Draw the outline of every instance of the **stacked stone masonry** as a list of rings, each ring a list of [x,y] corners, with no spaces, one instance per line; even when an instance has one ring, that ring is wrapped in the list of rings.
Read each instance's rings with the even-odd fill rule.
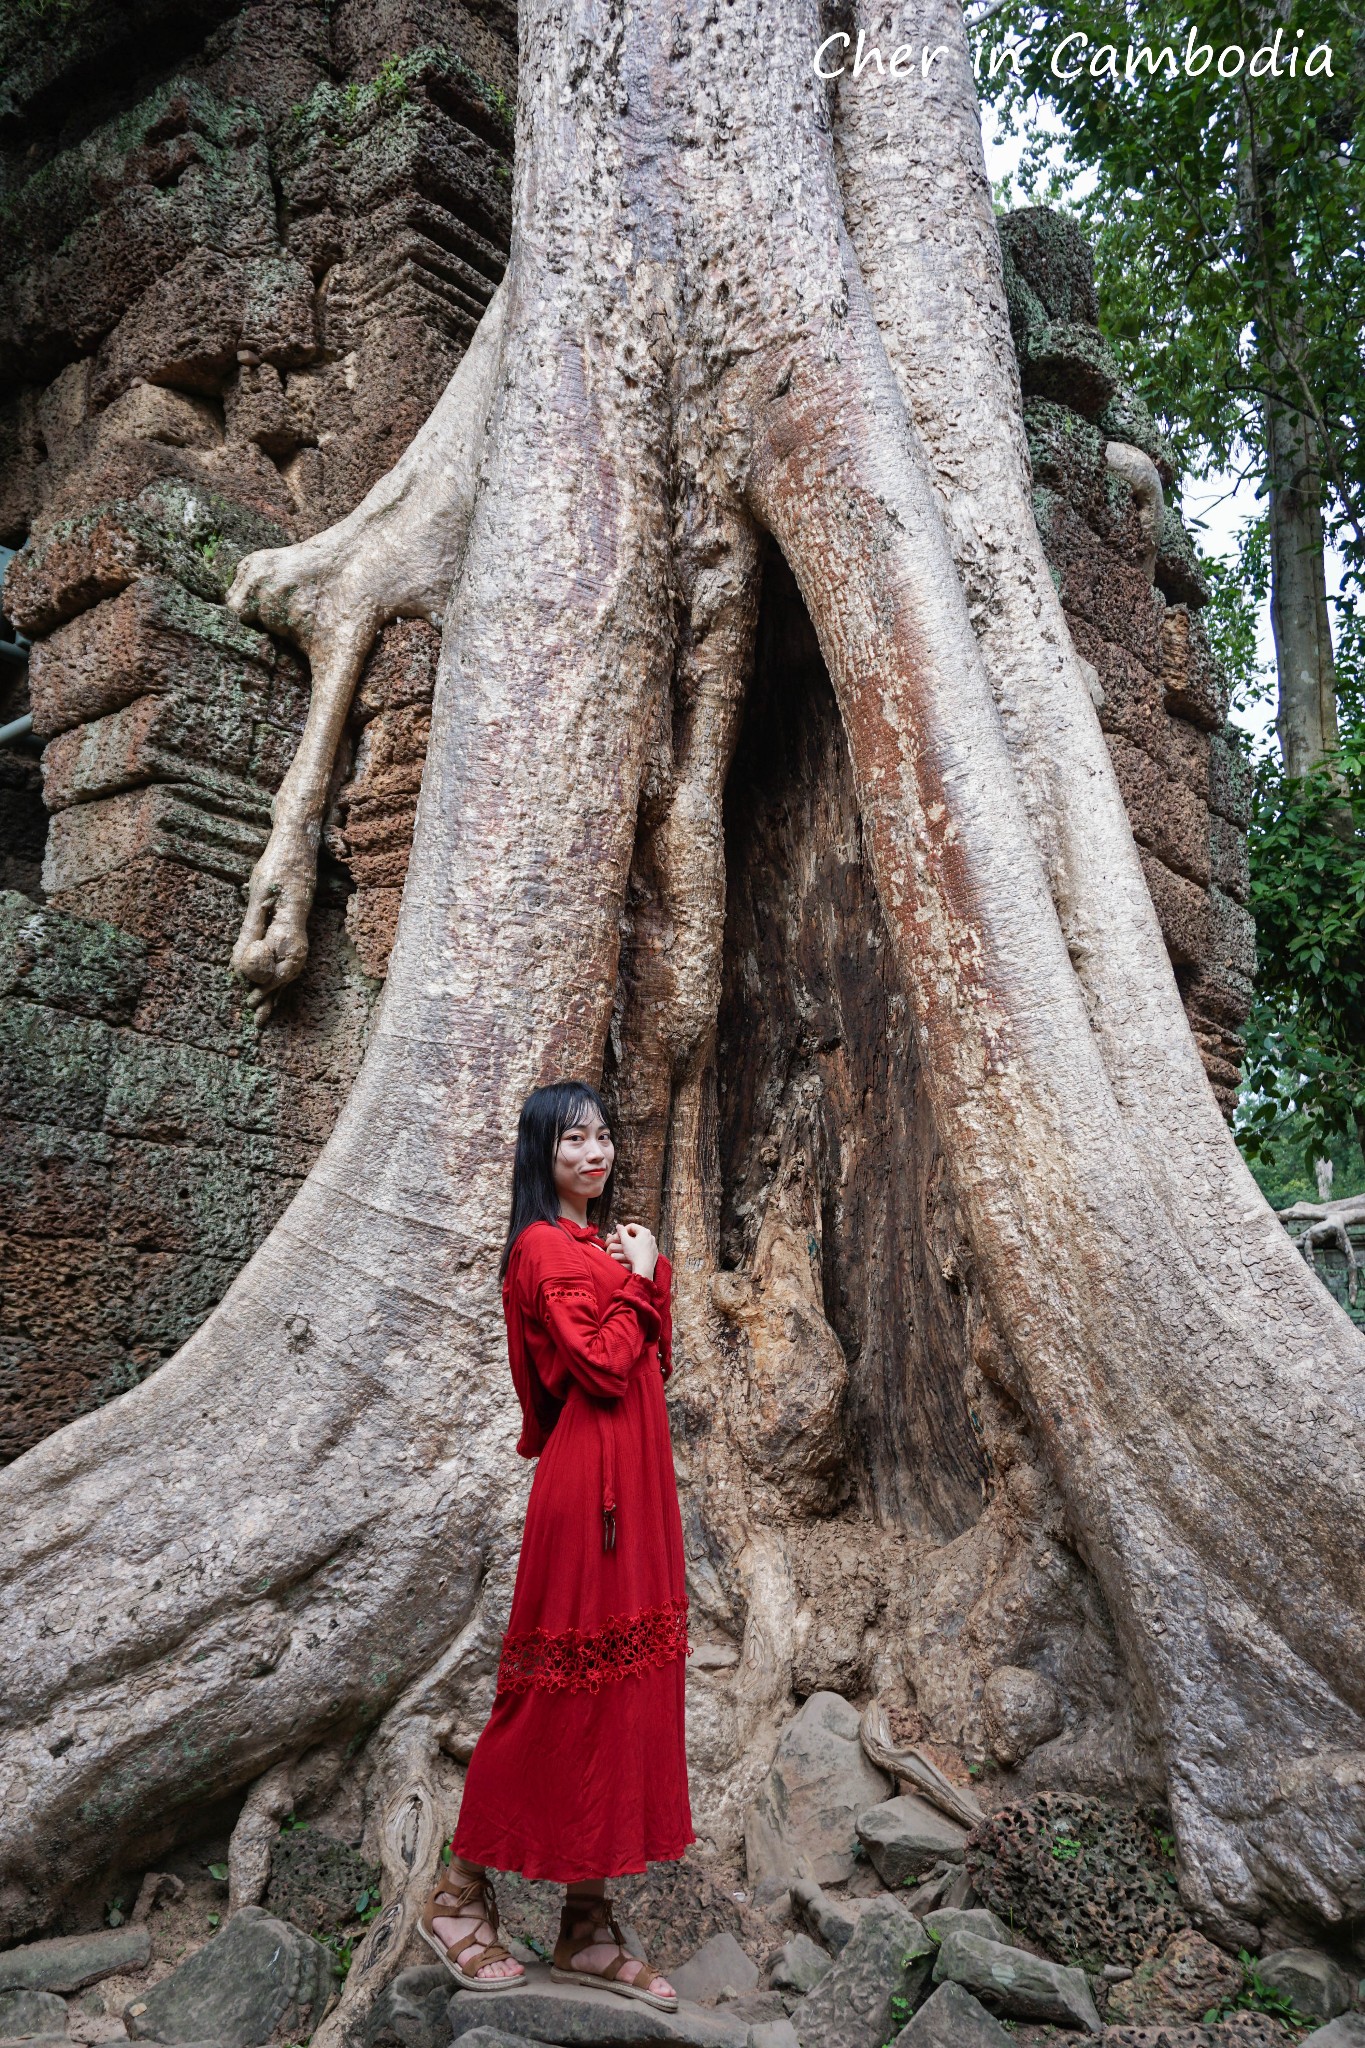
[[[293,652],[238,622],[221,601],[243,553],[317,530],[351,507],[398,456],[446,383],[503,272],[508,241],[516,10],[510,2],[139,0],[119,11],[82,1],[1,25],[0,159],[9,279],[0,319],[0,544],[20,549],[2,588],[6,618],[34,643],[28,669],[0,668],[0,724],[32,712],[32,733],[0,751],[0,1129],[5,1277],[0,1303],[0,1457],[9,1457],[153,1371],[199,1324],[285,1207],[328,1134],[359,1061],[396,921],[425,748],[437,636],[415,622],[388,628],[366,671],[328,831],[306,973],[258,1030],[228,965],[249,876],[307,709],[307,670]]]
[[[0,543],[19,550],[2,588],[4,615],[34,643],[29,669],[0,668],[0,724],[32,711],[32,734],[0,749],[0,1092],[5,1280],[0,1308],[0,1459],[154,1371],[198,1325],[284,1208],[328,1134],[359,1060],[394,936],[428,735],[438,636],[416,621],[386,628],[364,674],[329,816],[307,970],[258,1030],[228,966],[247,879],[306,713],[307,673],[297,655],[229,614],[221,600],[244,552],[316,531],[349,509],[402,451],[447,381],[502,272],[508,243],[516,14],[511,0],[138,0],[120,12],[80,1],[6,29],[0,163],[12,280],[0,313]],[[1107,439],[1146,447],[1171,481],[1156,431],[1121,390],[1096,326],[1088,251],[1065,224],[1039,211],[1004,223],[1040,526],[1080,651],[1098,672],[1106,731],[1205,1065],[1226,1104],[1235,1086],[1252,960],[1245,896],[1244,783],[1223,732],[1224,692],[1196,613],[1204,595],[1188,540],[1170,519],[1152,585],[1131,492],[1105,466]]]

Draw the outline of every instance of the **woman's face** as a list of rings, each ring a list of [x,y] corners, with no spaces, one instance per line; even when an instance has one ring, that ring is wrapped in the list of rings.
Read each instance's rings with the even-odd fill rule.
[[[600,1195],[612,1167],[614,1148],[608,1126],[594,1111],[585,1108],[578,1120],[569,1124],[561,1134],[554,1162],[554,1177],[557,1194],[575,1201],[589,1201]]]

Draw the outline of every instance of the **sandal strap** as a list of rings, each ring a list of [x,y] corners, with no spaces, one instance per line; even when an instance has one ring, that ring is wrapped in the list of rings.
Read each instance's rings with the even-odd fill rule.
[[[636,1957],[626,1948],[624,1934],[618,1923],[609,1899],[586,1896],[578,1900],[566,1899],[561,1911],[561,1928],[553,1959],[557,1968],[572,1968],[572,1958],[598,1943],[597,1929],[606,1928],[619,1953],[600,1969],[578,1971],[585,1981],[615,1981],[628,1964],[638,1963],[638,1973],[628,1981],[644,1988],[663,1974],[647,1960]],[[572,1928],[587,1922],[586,1933],[575,1939]]]
[[[438,1876],[423,1907],[420,1924],[427,1933],[440,1942],[433,1927],[437,1918],[456,1920],[477,1915],[476,1923],[487,1922],[493,1930],[495,1942],[486,1946],[490,1953],[495,1946],[499,1949],[499,1958],[508,1958],[511,1952],[496,1941],[499,1924],[498,1908],[493,1888],[487,1877],[461,1880],[443,1874]],[[472,1937],[456,1938],[462,1943],[458,1951],[449,1944],[441,1944],[451,1956],[463,1955],[471,1945]]]

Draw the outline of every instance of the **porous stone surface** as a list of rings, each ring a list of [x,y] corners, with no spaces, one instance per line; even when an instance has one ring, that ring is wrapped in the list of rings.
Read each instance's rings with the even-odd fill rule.
[[[1175,1862],[1166,1852],[1155,1824],[1140,1811],[1097,1799],[1052,1792],[1002,1807],[974,1830],[965,1848],[965,1868],[979,1900],[1005,1923],[1053,1955],[1097,1970],[1108,1962],[1138,1963],[1189,1922],[1177,1894]]]
[[[139,1970],[151,1959],[150,1933],[144,1925],[126,1925],[119,1928],[28,1943],[0,1952],[0,1992],[21,1988],[71,1994],[113,1975]]]
[[[859,1712],[846,1700],[833,1692],[816,1692],[783,1729],[771,1767],[747,1816],[745,1832],[746,1861],[750,1881],[755,1885],[768,1878],[809,1878],[820,1884],[845,1880],[853,1870],[857,1847],[856,1818],[892,1790],[888,1777],[869,1762],[859,1741]]]
[[[955,1982],[944,1982],[939,1985],[895,2038],[892,2048],[1009,2048],[1010,2035],[976,1998]]]
[[[1164,2021],[1202,2021],[1206,2013],[1241,1989],[1243,1973],[1240,1965],[1194,1928],[1186,1928],[1173,1935],[1158,1955],[1139,1964],[1130,1978],[1113,1986],[1108,1999],[1105,2018],[1112,2024],[1145,2024]]]
[[[881,1803],[857,1816],[856,1832],[878,1874],[889,1887],[899,1886],[919,1877],[943,1860],[961,1862],[968,1832],[915,1794],[906,1794]]]
[[[1289,1998],[1297,2011],[1314,2020],[1325,2022],[1345,2012],[1352,2002],[1352,1982],[1339,1965],[1320,1951],[1299,1948],[1273,1951],[1258,1957],[1255,1968],[1261,1980]]]
[[[1174,2022],[1143,2026],[1113,2025],[1105,2028],[1103,2048],[1284,2048],[1289,2037],[1283,2025],[1271,2015],[1258,2011],[1243,2011],[1211,2024]],[[1359,2048],[1359,2036],[1334,2044],[1325,2044],[1325,2048]]]
[[[366,1862],[353,1847],[314,1827],[281,1832],[271,1845],[269,1875],[263,1903],[270,1912],[311,1934],[333,1933],[355,1919],[358,1900],[367,1892],[377,1893],[380,1877],[379,1867]]]
[[[879,2048],[898,2031],[928,1987],[936,1950],[918,1923],[894,1900],[870,1902],[833,1966],[791,2015],[802,2048]]]
[[[285,2039],[305,2039],[320,2024],[338,1981],[334,1956],[319,1943],[258,1907],[244,1907],[204,1946],[125,2009],[124,2022],[131,2037],[169,2044],[186,2044],[211,2040],[227,2048],[257,2048],[279,2029]]]
[[[769,1980],[774,1988],[804,1995],[814,1988],[831,1967],[831,1955],[806,1935],[798,1931],[782,1946],[769,1971]]]
[[[960,1984],[993,2010],[1014,2018],[1049,2021],[1083,2028],[1096,2035],[1103,2030],[1084,1972],[1073,1966],[1056,1964],[1025,1951],[963,1931],[948,1936],[940,1946],[934,1965],[934,1981]]]
[[[21,2039],[47,2035],[65,2035],[68,2011],[64,1999],[53,1992],[33,1989],[13,1989],[0,1992],[0,2040]]]
[[[507,1991],[494,1993],[456,1992],[448,2006],[449,2027],[456,2041],[483,2024],[496,2027],[520,2039],[560,2044],[562,2048],[612,2048],[612,2044],[675,2043],[680,2048],[748,2048],[748,2022],[729,2014],[725,2006],[710,2008],[680,2000],[677,2010],[670,2013],[592,1986],[554,1984],[545,1965],[533,1965],[527,1969],[525,1980]]]
[[[758,1967],[729,1931],[721,1931],[710,1937],[688,1960],[670,1970],[669,1979],[680,1997],[696,2003],[707,2003],[753,1990],[759,1979]]]

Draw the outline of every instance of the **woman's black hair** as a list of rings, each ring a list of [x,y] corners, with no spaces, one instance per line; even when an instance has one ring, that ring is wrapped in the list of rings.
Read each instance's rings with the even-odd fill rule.
[[[510,1222],[499,1269],[500,1278],[505,1274],[514,1244],[528,1225],[540,1220],[556,1222],[562,1212],[554,1178],[554,1159],[563,1132],[591,1113],[610,1126],[610,1119],[596,1090],[584,1082],[568,1080],[537,1088],[527,1097],[520,1112],[517,1135]],[[600,1193],[587,1203],[588,1217],[600,1230],[610,1215],[614,1175],[614,1164]]]

